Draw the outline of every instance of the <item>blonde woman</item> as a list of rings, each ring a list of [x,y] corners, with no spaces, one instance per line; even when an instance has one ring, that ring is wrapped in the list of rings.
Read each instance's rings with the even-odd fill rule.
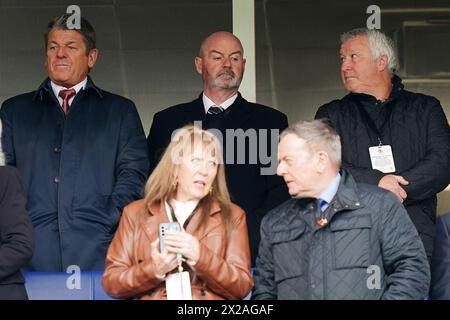
[[[166,280],[178,272],[180,261],[182,270],[188,271],[190,280],[190,293],[193,299],[242,299],[248,294],[253,285],[250,269],[250,256],[245,212],[237,206],[231,203],[225,180],[224,168],[220,143],[214,135],[206,131],[187,125],[176,133],[163,155],[161,160],[147,181],[144,199],[133,202],[125,208],[116,234],[109,248],[106,260],[106,268],[103,278],[103,285],[107,293],[113,297],[122,298],[151,299],[167,299]],[[165,248],[161,253],[159,241],[159,224],[177,220],[182,227],[180,231],[165,232],[164,240]]]

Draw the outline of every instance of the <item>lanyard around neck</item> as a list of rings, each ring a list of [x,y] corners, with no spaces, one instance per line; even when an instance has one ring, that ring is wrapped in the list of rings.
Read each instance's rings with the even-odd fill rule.
[[[380,127],[377,127],[375,123],[368,113],[361,101],[357,100],[356,101],[356,102],[359,108],[361,115],[365,122],[376,135],[378,140],[379,146],[383,145],[383,143],[381,139],[381,133],[383,129],[390,119],[395,104],[392,104],[388,107],[386,107],[386,114],[382,123]]]
[[[183,225],[183,229],[186,230],[187,226],[191,220],[197,210],[199,206],[200,201],[193,210],[185,221]],[[179,222],[174,212],[174,210],[171,204],[170,205],[170,201],[167,201],[168,206],[170,210],[170,215],[172,219],[172,221],[175,221],[179,223]]]

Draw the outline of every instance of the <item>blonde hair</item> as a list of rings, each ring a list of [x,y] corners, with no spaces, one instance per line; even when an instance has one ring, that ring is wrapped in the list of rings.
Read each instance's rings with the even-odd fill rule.
[[[213,181],[211,191],[199,202],[204,208],[200,225],[207,219],[212,202],[217,201],[220,207],[222,217],[227,226],[227,231],[231,226],[230,209],[231,201],[226,182],[221,143],[214,134],[191,125],[188,125],[176,131],[173,135],[170,143],[164,152],[158,164],[148,179],[145,188],[145,204],[165,201],[166,197],[170,199],[173,195],[177,180],[176,173],[182,156],[188,152],[193,152],[195,144],[200,143],[211,151],[218,161],[218,167],[216,176]]]

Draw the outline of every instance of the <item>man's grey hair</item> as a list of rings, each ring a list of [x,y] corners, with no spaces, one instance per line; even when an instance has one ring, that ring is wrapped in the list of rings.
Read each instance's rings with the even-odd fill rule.
[[[339,168],[341,164],[341,145],[340,138],[337,132],[329,123],[326,119],[318,119],[320,120],[305,121],[301,121],[294,124],[283,131],[280,136],[280,140],[290,133],[305,141],[310,148],[312,152],[316,152],[322,150],[328,154],[331,162]]]
[[[0,166],[4,166],[5,164],[5,156],[3,152],[2,145],[2,123],[0,119]]]
[[[75,31],[79,32],[82,36],[86,49],[86,56],[91,50],[96,48],[96,34],[94,29],[87,19],[81,17],[80,22],[80,29],[72,29]],[[72,30],[67,27],[67,22],[71,15],[67,13],[53,19],[48,23],[47,30],[44,35],[45,44],[45,48],[47,49],[48,41],[48,36],[51,30],[55,29],[60,30]]]
[[[388,68],[391,74],[393,74],[398,70],[399,66],[397,53],[395,48],[395,44],[393,40],[379,30],[363,28],[357,28],[344,33],[341,36],[341,44],[352,38],[363,36],[367,37],[372,55],[373,60],[377,59],[382,55],[386,55],[388,59]]]

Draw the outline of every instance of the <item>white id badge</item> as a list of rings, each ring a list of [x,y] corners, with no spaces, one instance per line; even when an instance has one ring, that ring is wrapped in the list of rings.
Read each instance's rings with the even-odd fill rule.
[[[191,286],[189,272],[186,271],[182,272],[178,272],[168,275],[166,279],[166,284],[167,300],[192,300]]]
[[[369,147],[369,150],[372,166],[373,169],[378,170],[384,173],[391,173],[395,172],[395,165],[392,150],[390,145],[384,145],[380,146]]]

